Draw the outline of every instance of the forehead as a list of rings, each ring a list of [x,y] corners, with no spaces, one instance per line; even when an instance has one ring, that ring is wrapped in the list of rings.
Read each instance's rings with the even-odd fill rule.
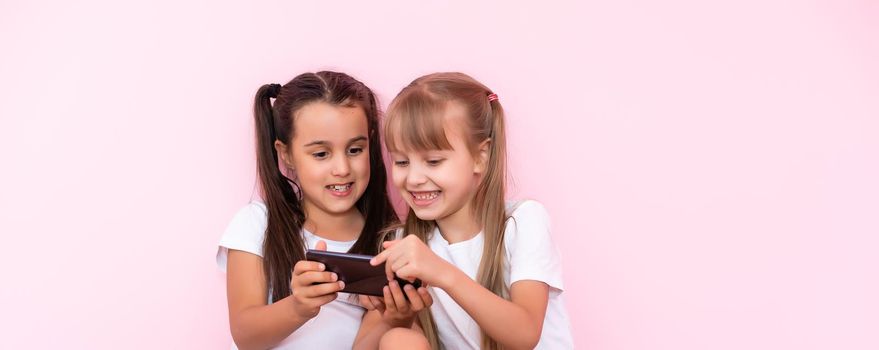
[[[317,140],[346,142],[354,137],[367,135],[368,131],[367,118],[363,109],[358,106],[340,106],[322,102],[313,102],[302,107],[294,114],[294,132],[293,139],[294,143],[306,143]]]
[[[458,102],[447,102],[442,109],[434,113],[426,112],[416,115],[399,116],[392,124],[388,130],[390,152],[400,152],[404,153],[443,150],[468,150],[467,125],[467,109]]]
[[[442,117],[442,124],[447,135],[463,136],[464,135],[468,125],[467,114],[467,109],[460,103],[454,101],[450,101],[446,105],[445,111]]]

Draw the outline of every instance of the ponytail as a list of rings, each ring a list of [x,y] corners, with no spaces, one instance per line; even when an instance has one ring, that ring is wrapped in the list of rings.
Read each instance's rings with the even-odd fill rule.
[[[505,208],[506,174],[506,144],[504,128],[503,108],[496,98],[487,102],[490,107],[486,109],[488,126],[490,130],[490,147],[486,173],[476,193],[474,208],[480,208],[477,212],[485,232],[482,259],[476,276],[479,283],[496,294],[506,299],[510,298],[509,290],[504,280],[504,265],[506,250],[504,245],[506,226],[508,217]],[[499,344],[482,330],[482,349],[495,350],[500,348]]]
[[[271,288],[271,300],[276,301],[291,294],[290,283],[292,276],[292,267],[298,261],[304,259],[305,245],[299,234],[304,223],[304,214],[299,197],[296,183],[283,174],[279,166],[277,151],[274,144],[280,133],[276,127],[274,111],[271,104],[271,98],[277,98],[281,89],[280,84],[265,84],[257,91],[254,104],[255,127],[256,131],[257,177],[260,184],[262,198],[267,208],[267,228],[263,245],[264,261],[264,273],[267,283]]]

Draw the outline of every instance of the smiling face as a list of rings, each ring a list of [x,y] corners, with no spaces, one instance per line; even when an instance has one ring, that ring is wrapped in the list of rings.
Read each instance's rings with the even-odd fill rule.
[[[437,147],[415,147],[406,143],[400,136],[399,131],[390,133],[387,137],[394,137],[394,148],[390,153],[393,161],[392,174],[393,183],[407,203],[421,220],[434,220],[441,221],[449,218],[470,216],[471,204],[484,171],[485,147],[473,147],[465,133],[467,123],[465,117],[466,110],[457,103],[448,103],[440,124],[434,127],[442,129],[443,137],[436,129],[433,138],[444,137],[446,142],[431,142]]]
[[[284,163],[295,172],[302,193],[304,209],[307,217],[350,214],[352,210],[356,210],[355,205],[366,189],[370,178],[369,151],[367,118],[362,108],[356,106],[350,107],[333,105],[323,102],[315,102],[306,105],[298,110],[294,117],[295,131],[289,146],[277,141],[276,148]]]

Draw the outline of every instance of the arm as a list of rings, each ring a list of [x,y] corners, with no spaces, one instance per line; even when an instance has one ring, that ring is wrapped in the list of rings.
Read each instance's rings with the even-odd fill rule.
[[[242,251],[230,250],[227,265],[227,293],[231,334],[240,349],[262,349],[276,345],[317,314],[321,306],[336,299],[336,292],[342,289],[340,283],[324,283],[310,287],[311,282],[331,282],[336,280],[334,274],[323,271],[317,262],[299,261],[294,268],[292,286],[294,294],[267,306],[268,287],[263,274],[262,257]]]
[[[512,349],[525,348],[530,349],[536,346],[539,340],[548,301],[549,286],[542,282],[528,280],[518,281],[511,286],[511,300],[506,300],[480,285],[455,266],[433,253],[421,240],[414,236],[408,236],[402,240],[383,243],[386,249],[371,261],[374,266],[386,261],[390,279],[393,274],[405,279],[419,278],[424,282],[444,290],[466,311],[489,336],[503,346]]]
[[[549,287],[543,282],[527,280],[514,282],[511,288],[511,300],[504,299],[484,287],[456,268],[450,276],[444,287],[437,286],[444,290],[471,316],[485,333],[505,348],[510,349],[532,349],[537,346],[542,332],[543,323],[548,301]]]

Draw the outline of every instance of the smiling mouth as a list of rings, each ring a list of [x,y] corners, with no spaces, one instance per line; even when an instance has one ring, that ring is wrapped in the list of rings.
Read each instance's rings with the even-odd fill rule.
[[[432,191],[428,192],[410,192],[414,199],[420,201],[428,201],[437,198],[439,194],[442,191]]]
[[[353,182],[349,183],[343,184],[336,184],[325,186],[328,189],[334,192],[342,193],[347,191],[351,189]]]

